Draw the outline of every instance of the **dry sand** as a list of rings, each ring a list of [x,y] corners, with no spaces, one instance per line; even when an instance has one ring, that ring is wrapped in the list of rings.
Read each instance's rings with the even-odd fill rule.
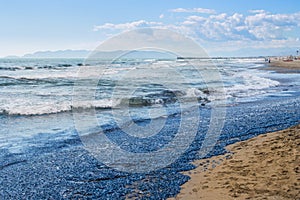
[[[292,73],[300,73],[300,60],[294,60],[290,62],[286,62],[281,60],[272,60],[271,58],[271,63],[268,63],[268,70],[272,70],[276,71],[280,73],[287,73],[285,72]]]
[[[300,68],[300,60],[295,60],[287,62],[280,60],[281,61],[277,60],[272,60],[271,58],[271,62],[268,65],[272,67],[281,67],[294,69],[296,68]]]
[[[187,183],[182,186],[182,189],[175,199],[193,199],[197,200],[202,199],[212,200],[247,199],[285,200],[287,199],[300,200],[300,125],[282,131],[264,134],[246,141],[241,142],[231,145],[227,148],[232,154],[213,157],[209,159],[201,160],[195,162],[197,169],[190,171],[184,173],[192,177]]]

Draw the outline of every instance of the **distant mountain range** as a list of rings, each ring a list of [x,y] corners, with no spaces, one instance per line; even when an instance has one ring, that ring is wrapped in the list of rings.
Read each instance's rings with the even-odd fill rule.
[[[16,56],[8,56],[4,58],[12,58],[10,59],[19,58],[87,58],[88,56],[92,56],[96,58],[100,58],[105,59],[121,57],[126,59],[127,58],[131,59],[136,58],[146,58],[153,59],[151,58],[160,59],[172,59],[176,58],[176,55],[168,53],[164,53],[156,51],[132,51],[128,52],[123,50],[115,51],[101,51],[77,50],[60,50],[56,51],[39,51],[25,55],[20,57]],[[267,49],[259,48],[261,49],[249,48],[243,48],[236,51],[232,51],[224,53],[223,51],[217,52],[214,53],[214,57],[236,57],[237,54],[240,57],[246,57],[269,56],[276,56],[295,55],[295,48],[285,47],[287,48],[279,48]]]
[[[60,50],[56,51],[40,51],[33,53],[30,54],[26,54],[22,57],[27,58],[83,58],[87,57],[90,52],[91,51],[85,50]]]

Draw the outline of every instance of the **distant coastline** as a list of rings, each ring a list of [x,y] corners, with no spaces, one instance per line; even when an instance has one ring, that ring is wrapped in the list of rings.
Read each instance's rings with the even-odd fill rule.
[[[102,57],[107,58],[114,58],[117,56],[122,55],[122,58],[126,53],[126,57],[133,58],[134,56],[138,58],[160,58],[158,59],[166,58],[179,59],[177,60],[184,59],[246,59],[261,58],[266,59],[271,58],[272,60],[276,60],[287,59],[292,56],[284,56],[284,54],[280,56],[275,56],[271,51],[270,55],[260,54],[260,52],[256,55],[251,54],[247,55],[226,55],[209,55],[205,57],[185,56],[178,56],[171,53],[162,52],[153,50],[142,50],[130,51],[129,55],[127,50],[102,51],[97,52],[97,50],[77,50],[67,49],[65,50],[60,50],[48,51],[50,50],[42,51],[37,51],[32,53],[28,53],[21,56],[11,55],[0,57],[0,59],[36,58],[86,58],[92,54],[94,55],[96,54]]]

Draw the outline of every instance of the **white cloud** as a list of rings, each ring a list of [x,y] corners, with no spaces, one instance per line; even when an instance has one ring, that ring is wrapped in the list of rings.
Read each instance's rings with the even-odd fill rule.
[[[207,39],[220,41],[221,40],[229,40],[240,39],[243,37],[237,33],[240,31],[242,31],[246,28],[242,26],[243,16],[244,15],[236,13],[232,15],[228,15],[225,13],[220,13],[222,14],[212,15],[206,17],[194,15],[187,17],[186,20],[181,23],[182,26],[187,26],[191,29],[195,36],[201,37]]]
[[[220,13],[222,14],[214,15],[209,16],[210,19],[218,20],[218,21],[222,20],[226,20],[227,16],[227,14],[225,13]]]
[[[193,15],[188,17],[187,16],[187,21],[197,21],[197,22],[201,21],[205,21],[209,20],[205,17]]]
[[[255,13],[253,14],[260,13],[265,13],[267,11],[263,10],[249,10],[249,13]]]
[[[164,18],[164,14],[161,14],[159,17],[160,19]]]
[[[300,13],[284,14],[271,14],[264,11],[256,11],[251,14],[245,16],[239,13],[234,13],[233,15],[229,15],[225,13],[215,14],[207,16],[192,15],[185,18],[184,22],[180,22],[180,25],[190,28],[190,33],[192,32],[194,37],[203,38],[207,40],[223,41],[232,40],[232,41],[237,40],[283,40],[287,39],[289,34],[288,33],[292,31],[296,28],[300,28]]]
[[[186,8],[177,8],[175,9],[171,9],[170,12],[181,13],[199,13],[208,14],[212,14],[216,13],[216,11],[212,9],[198,8],[184,9]]]
[[[244,21],[250,33],[258,39],[264,39],[262,40],[271,39],[286,39],[286,33],[290,32],[291,31],[295,28],[300,26],[299,17],[300,19],[300,13],[286,14],[272,14],[264,12],[260,13],[259,13],[252,15],[247,16]]]
[[[159,25],[163,25],[162,24],[161,22],[150,22],[143,20],[138,20],[140,21],[136,21],[125,23],[116,24],[108,23],[103,24],[105,25],[94,26],[93,30],[95,31],[104,30],[130,30],[135,28],[150,27]]]
[[[263,13],[259,13],[254,15],[250,15],[246,17],[245,22],[251,26],[260,25],[263,23],[267,23],[277,25],[284,27],[291,25],[291,26],[295,26],[300,25],[300,19],[299,21],[300,13],[299,11],[298,13],[288,14],[275,14]]]

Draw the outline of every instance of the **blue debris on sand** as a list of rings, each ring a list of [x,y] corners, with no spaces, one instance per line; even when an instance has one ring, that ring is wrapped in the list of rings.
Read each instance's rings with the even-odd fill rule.
[[[106,166],[91,156],[83,147],[78,136],[75,135],[72,139],[57,141],[50,141],[43,147],[32,147],[21,153],[12,153],[4,149],[0,150],[0,193],[1,199],[123,199],[127,198],[150,199],[164,199],[174,196],[179,193],[181,185],[189,180],[189,177],[180,173],[181,172],[193,169],[192,161],[200,158],[198,152],[204,139],[209,123],[210,107],[202,107],[201,117],[205,119],[199,125],[198,133],[193,142],[182,156],[177,161],[166,167],[157,171],[142,174],[138,173],[130,173],[117,171]],[[245,103],[227,108],[227,115],[224,128],[215,147],[206,157],[225,153],[224,146],[234,143],[238,141],[245,140],[266,132],[283,129],[296,124],[300,122],[300,101],[296,99],[285,99],[283,104],[281,100],[275,101],[266,101],[250,103]],[[125,138],[130,142],[131,146],[123,146],[124,149],[140,152],[152,151],[162,146],[170,140],[169,134],[172,134],[172,128],[178,128],[177,124],[180,120],[178,115],[171,115],[167,121],[168,128],[164,129],[160,135],[154,137],[149,140],[143,140],[141,145],[133,138],[129,137]],[[120,130],[114,128],[110,133],[111,140],[120,135]]]

